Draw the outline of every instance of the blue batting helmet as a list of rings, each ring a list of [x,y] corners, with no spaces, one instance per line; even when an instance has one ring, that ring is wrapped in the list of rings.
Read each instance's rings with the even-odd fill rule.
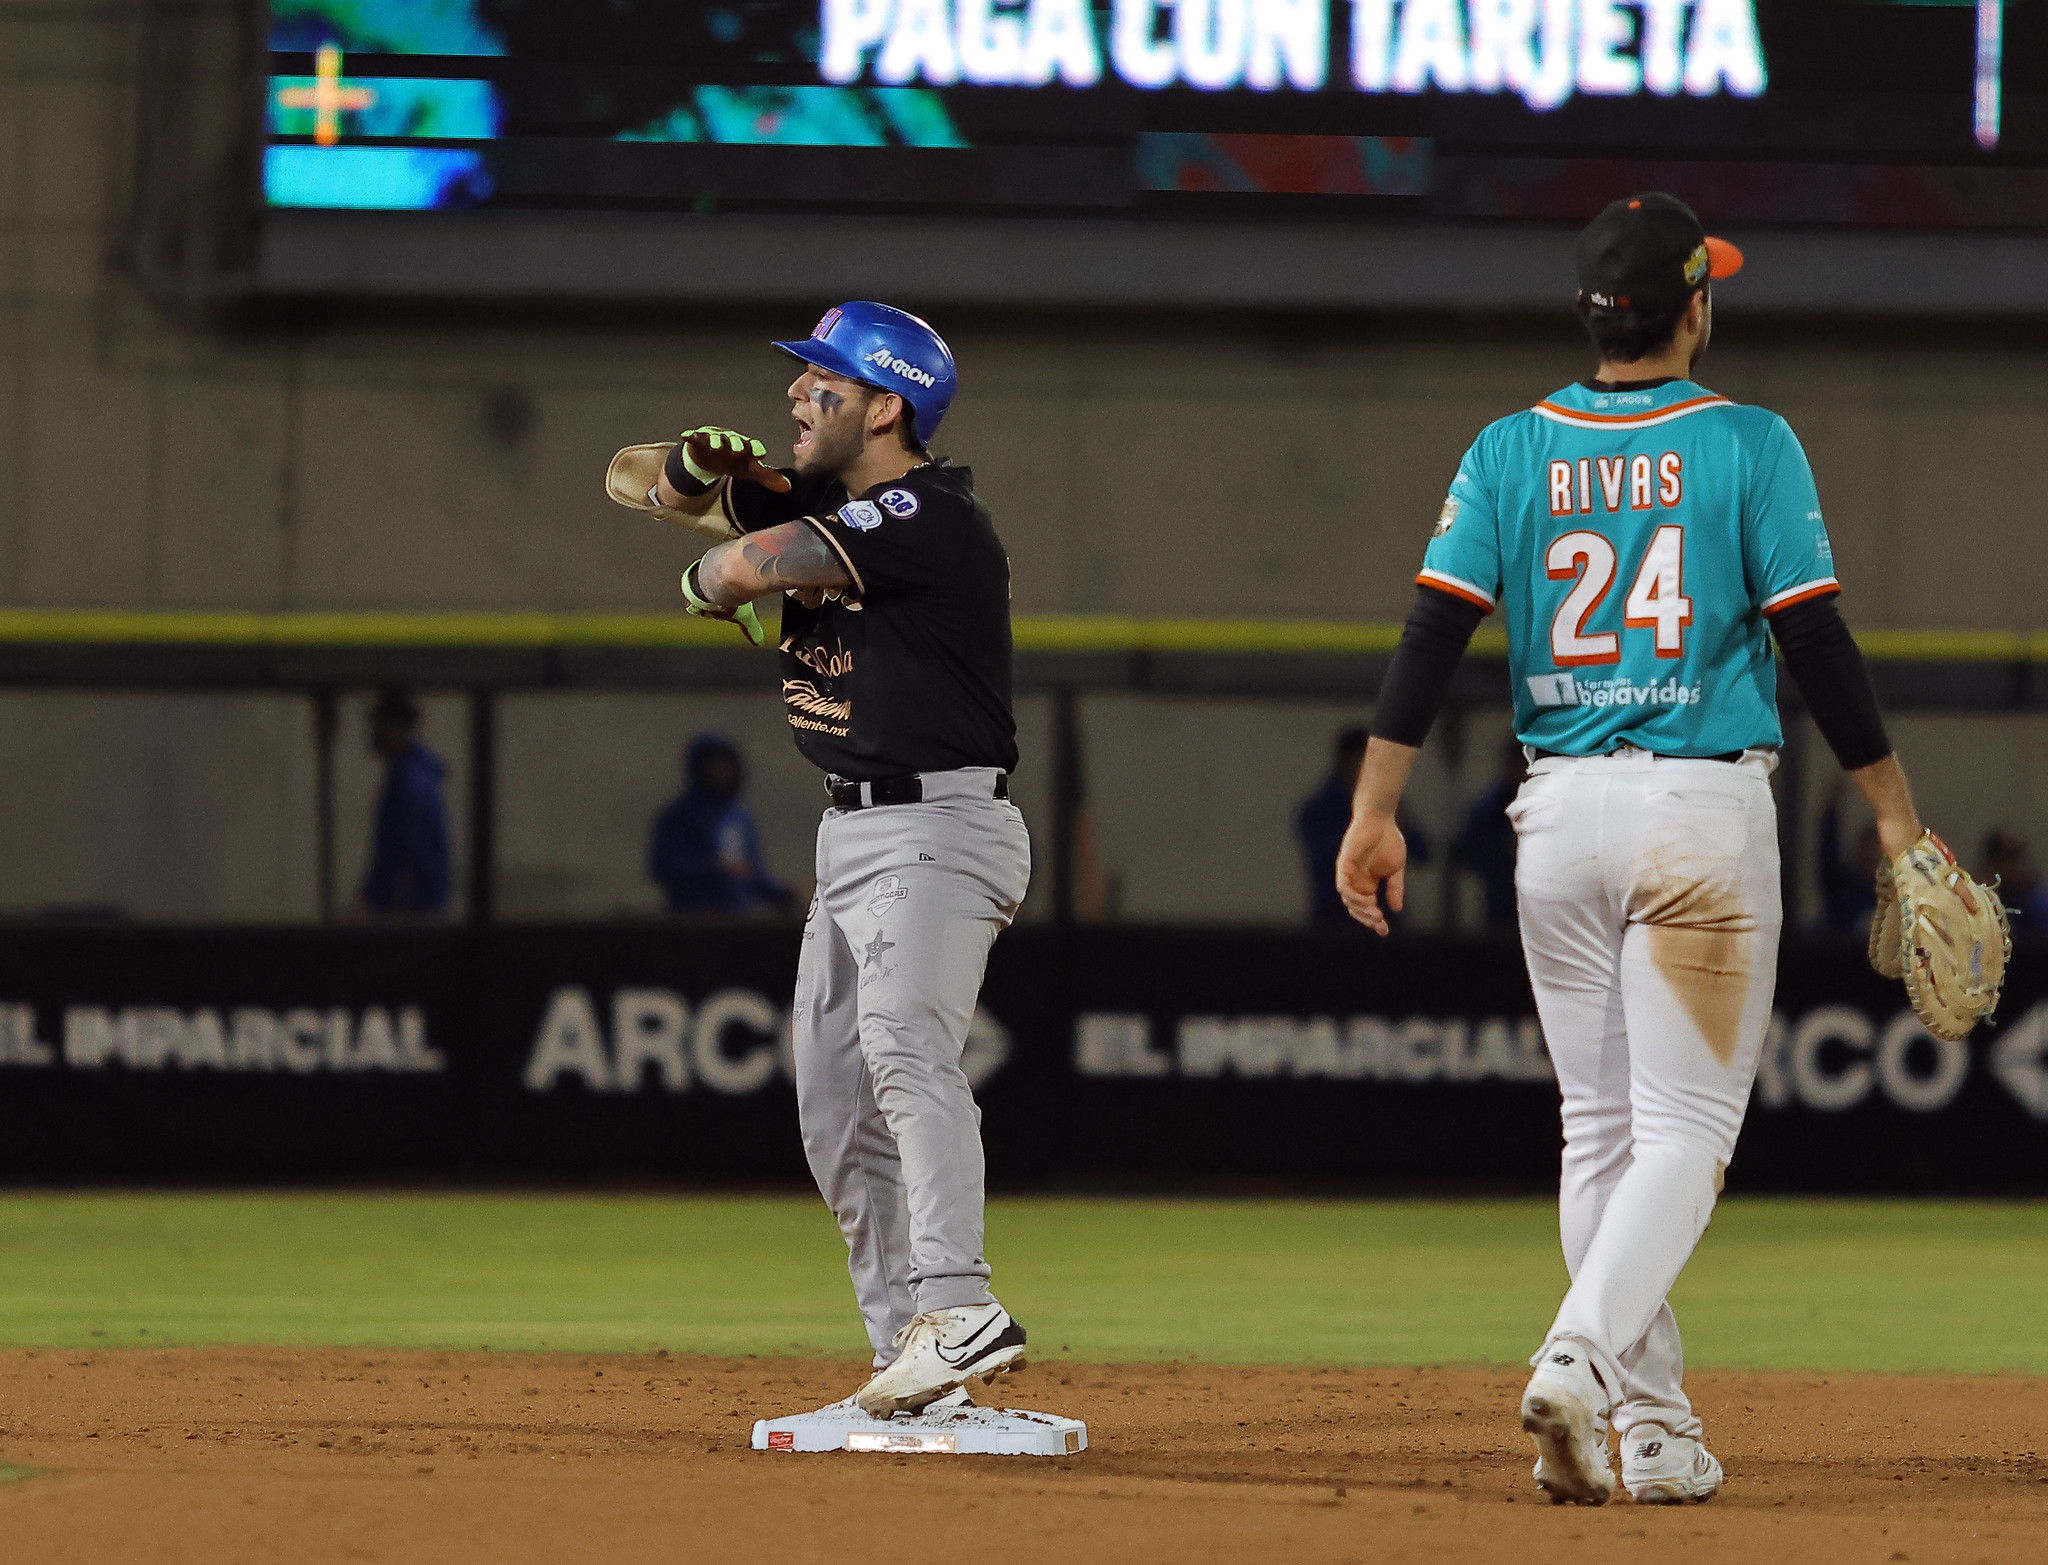
[[[778,341],[772,345],[806,363],[901,396],[913,412],[914,435],[922,442],[931,439],[955,394],[957,379],[953,356],[943,339],[922,319],[883,304],[854,300],[827,311],[806,341]]]

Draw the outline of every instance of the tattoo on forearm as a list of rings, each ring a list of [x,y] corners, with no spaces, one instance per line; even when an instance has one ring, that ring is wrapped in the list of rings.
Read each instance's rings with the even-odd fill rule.
[[[850,578],[840,558],[807,522],[786,523],[715,547],[704,556],[698,579],[705,594],[725,608],[788,588],[840,588],[850,585]]]
[[[847,574],[838,556],[808,523],[799,522],[764,531],[739,541],[746,563],[764,585],[770,588],[836,586],[847,584]]]

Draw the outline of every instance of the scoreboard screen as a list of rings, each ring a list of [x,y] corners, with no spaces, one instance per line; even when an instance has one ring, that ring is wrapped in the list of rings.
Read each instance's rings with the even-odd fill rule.
[[[483,209],[1215,218],[1275,215],[1310,221],[1578,221],[1621,188],[1667,187],[1723,223],[2048,231],[2048,0],[1004,0],[272,0],[260,194],[269,208],[416,211]]]

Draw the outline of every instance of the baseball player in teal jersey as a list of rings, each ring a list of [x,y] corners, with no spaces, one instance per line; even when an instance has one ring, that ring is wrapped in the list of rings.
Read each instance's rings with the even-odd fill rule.
[[[1887,859],[1909,849],[1923,833],[1858,652],[1834,604],[1838,586],[1814,481],[1803,451],[1784,419],[1715,394],[1689,377],[1711,334],[1711,278],[1730,276],[1742,261],[1674,197],[1650,194],[1610,205],[1578,240],[1579,311],[1601,356],[1598,373],[1486,428],[1463,458],[1424,556],[1416,604],[1382,690],[1338,873],[1339,891],[1358,920],[1385,933],[1380,897],[1400,908],[1405,852],[1393,812],[1470,633],[1496,607],[1506,612],[1517,733],[1531,757],[1530,776],[1508,811],[1518,834],[1517,892],[1528,973],[1563,1097],[1560,1232],[1573,1282],[1538,1354],[1520,1411],[1537,1447],[1536,1481],[1556,1502],[1601,1503],[1613,1492],[1607,1430],[1621,1433],[1623,1483],[1640,1503],[1707,1499],[1723,1481],[1683,1387],[1680,1335],[1666,1298],[1708,1222],[1734,1149],[1771,1012],[1782,904],[1771,777],[1782,740],[1776,705],[1775,639],[1830,745],[1872,804]]]

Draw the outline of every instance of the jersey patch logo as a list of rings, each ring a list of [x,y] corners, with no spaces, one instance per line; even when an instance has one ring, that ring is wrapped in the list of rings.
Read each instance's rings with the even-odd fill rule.
[[[875,503],[897,519],[906,519],[917,514],[920,508],[918,497],[908,489],[894,488],[877,495]]]
[[[1432,533],[1432,538],[1441,538],[1450,531],[1455,522],[1461,508],[1461,501],[1453,495],[1446,498]]]
[[[867,909],[871,916],[880,917],[886,914],[895,903],[907,898],[910,893],[899,875],[890,874],[879,878],[874,887]]]
[[[865,501],[853,501],[841,507],[837,515],[842,524],[854,530],[864,532],[879,527],[885,518],[875,505]]]

